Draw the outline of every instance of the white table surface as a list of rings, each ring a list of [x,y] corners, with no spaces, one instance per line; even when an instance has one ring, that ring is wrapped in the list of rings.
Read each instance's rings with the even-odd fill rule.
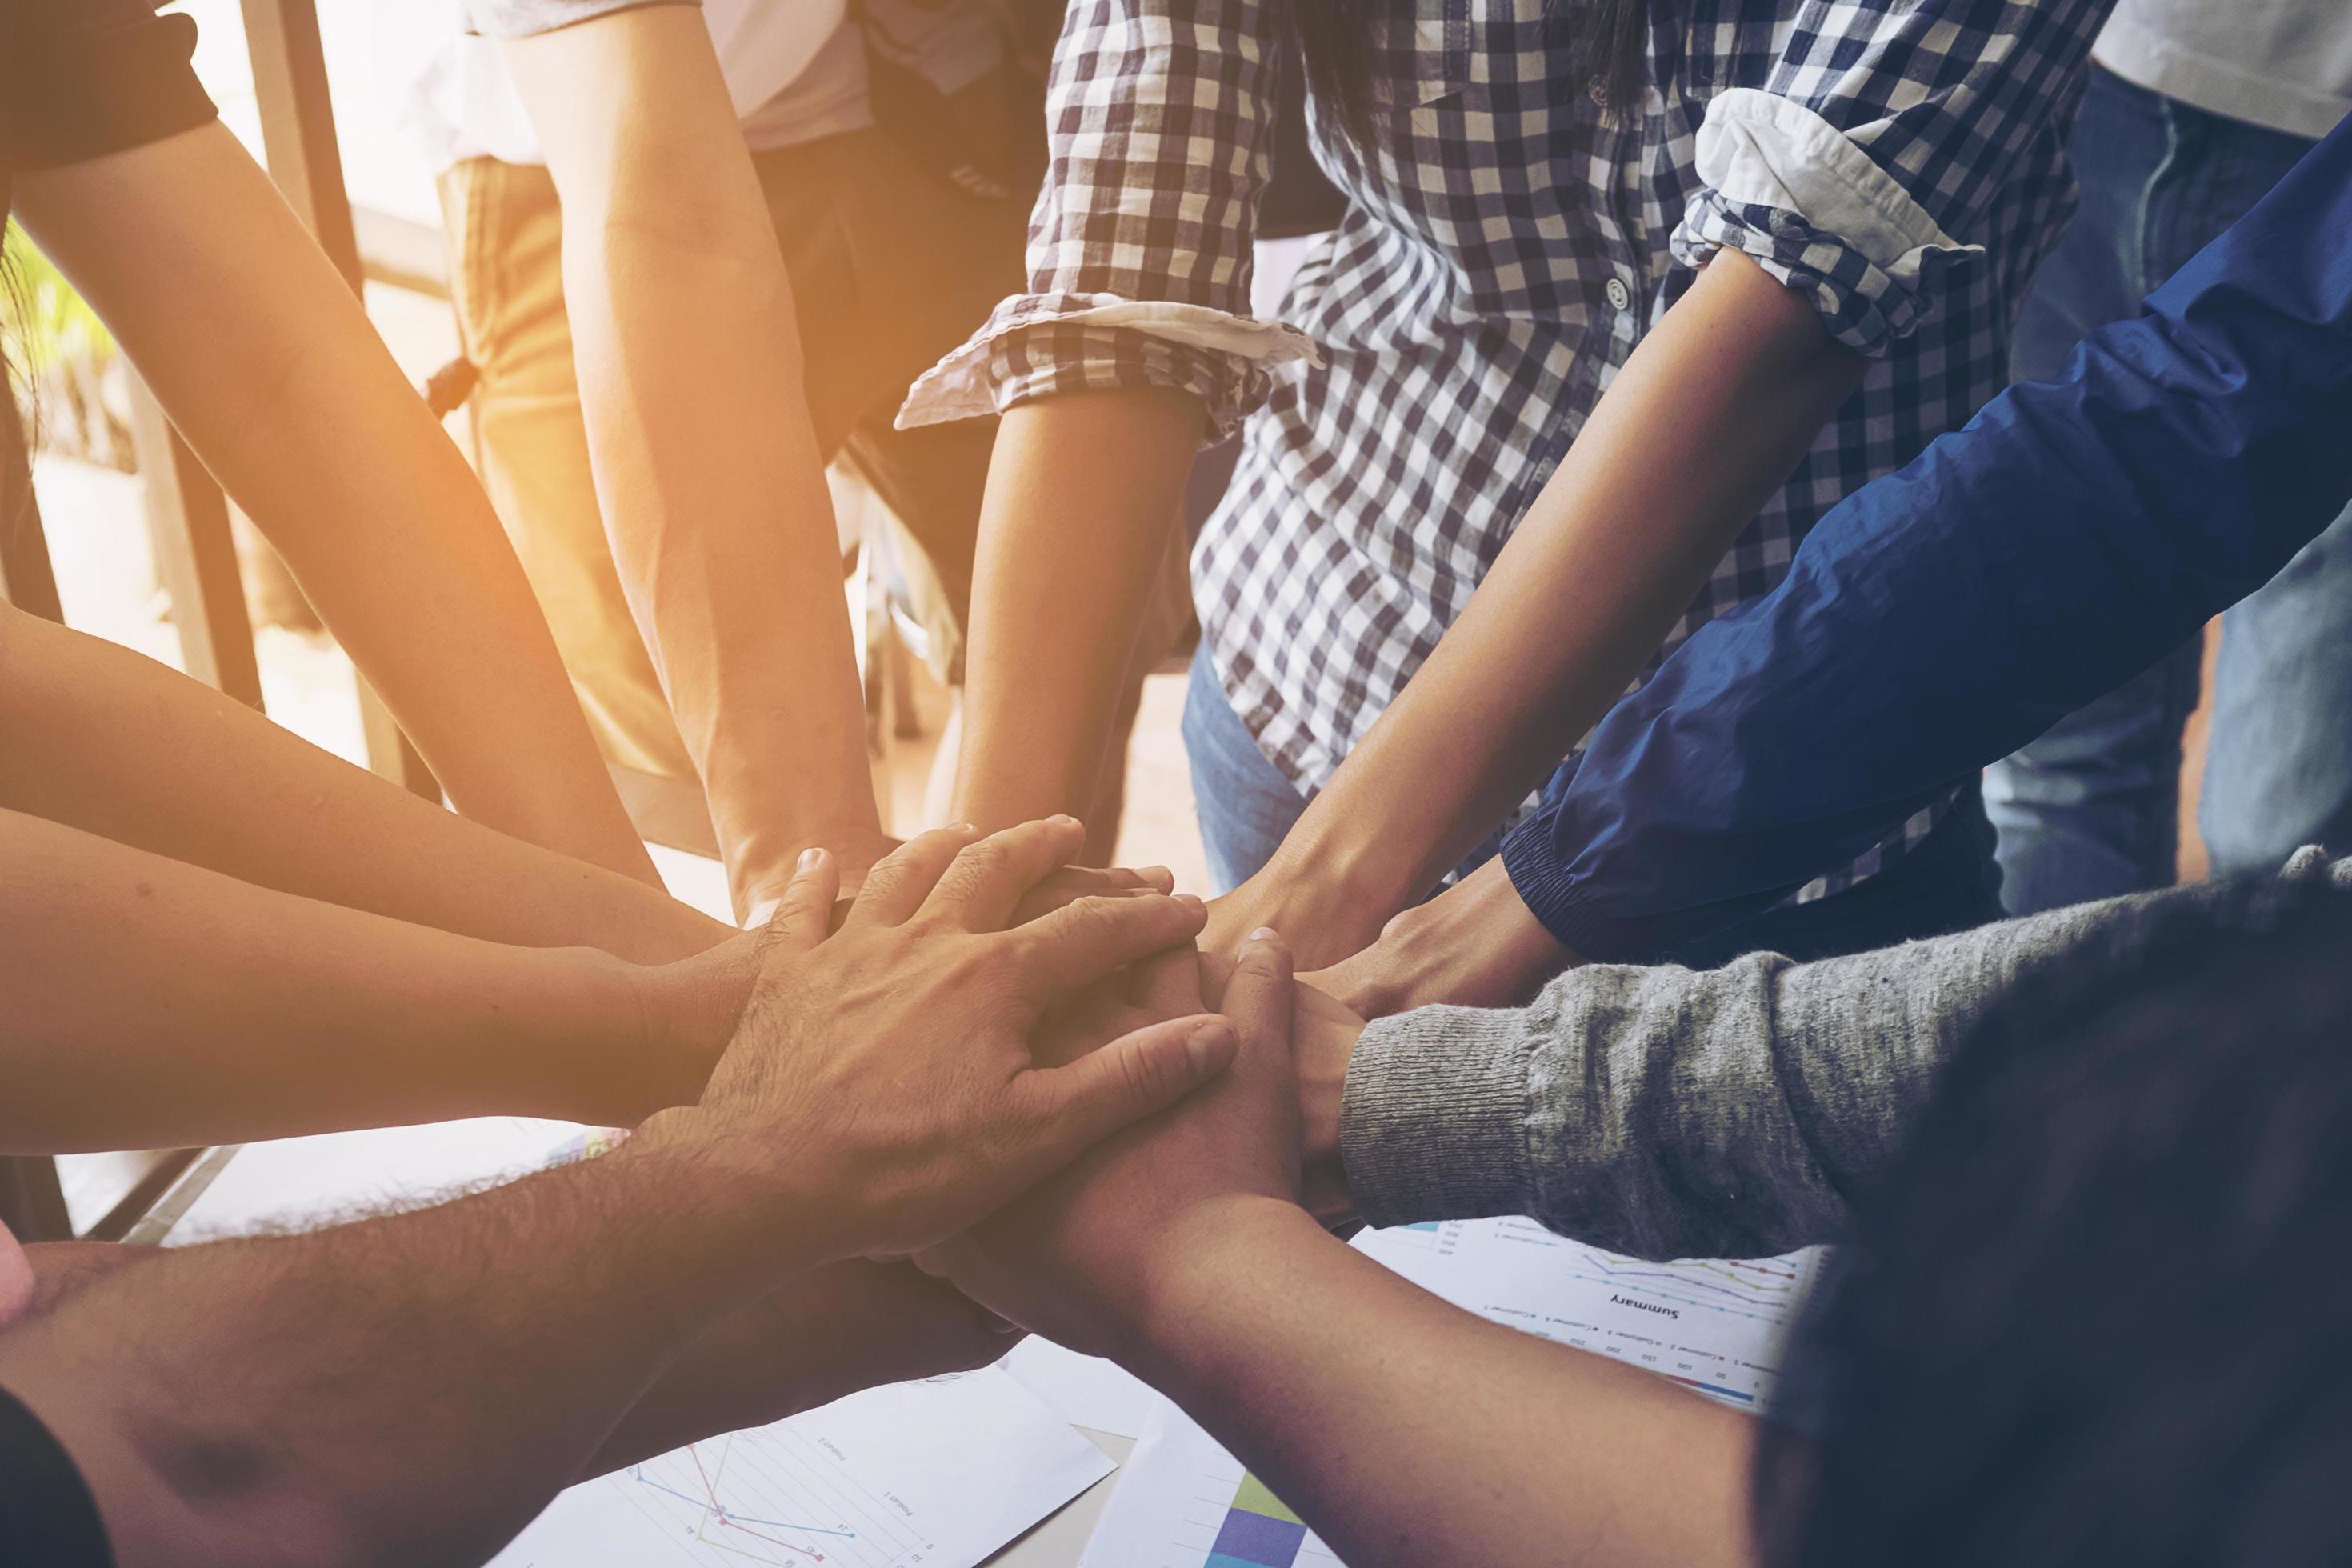
[[[1076,1568],[1120,1473],[1116,1470],[986,1562],[982,1568]],[[130,1243],[160,1244],[237,1152],[235,1146],[210,1151],[191,1167],[125,1237]],[[1076,1429],[1118,1463],[1124,1464],[1134,1445],[1130,1438],[1081,1427]]]

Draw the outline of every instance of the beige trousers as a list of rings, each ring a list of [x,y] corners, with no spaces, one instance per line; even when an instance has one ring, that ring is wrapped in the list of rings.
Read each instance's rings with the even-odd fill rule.
[[[975,331],[1000,300],[1020,289],[1024,213],[1016,204],[983,200],[920,170],[881,132],[866,131],[753,156],[793,288],[805,358],[804,385],[822,452],[845,451],[923,554],[948,613],[959,621],[968,606],[977,518],[995,425],[992,419],[898,433],[889,424],[909,382]],[[593,491],[561,279],[561,211],[546,170],[475,158],[446,171],[440,182],[452,289],[464,350],[479,373],[471,405],[480,475],[540,599],[593,730],[611,763],[685,781],[696,777],[622,592]]]

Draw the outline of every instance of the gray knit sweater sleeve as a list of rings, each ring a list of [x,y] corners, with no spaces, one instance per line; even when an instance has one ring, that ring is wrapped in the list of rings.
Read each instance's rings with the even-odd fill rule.
[[[1937,1069],[1988,1007],[2025,978],[2095,942],[2101,952],[2122,952],[2160,903],[2204,904],[2219,925],[2244,903],[2207,884],[2090,904],[1864,954],[1804,964],[1758,953],[1705,973],[1670,967],[1590,966],[1563,974],[1524,1011],[1428,1007],[1369,1025],[1351,1059],[1341,1109],[1341,1157],[1361,1215],[1373,1225],[1518,1214],[1611,1250],[1651,1258],[1770,1256],[1835,1238],[1850,1203],[1886,1163],[1923,1102]],[[2352,858],[2329,865],[2318,850],[2302,851],[2284,874],[2352,888]]]

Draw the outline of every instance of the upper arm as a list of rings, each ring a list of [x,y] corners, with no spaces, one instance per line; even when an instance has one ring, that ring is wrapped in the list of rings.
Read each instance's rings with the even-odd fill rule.
[[[539,138],[565,209],[567,233],[581,223],[670,236],[701,253],[746,243],[774,248],[772,232],[730,96],[698,7],[683,4],[653,4],[595,11],[585,19],[559,28],[502,38],[500,55]]]
[[[1718,248],[1740,249],[1814,303],[1832,332],[1855,351],[1875,355],[1919,325],[1947,289],[1946,273],[1980,262],[1987,247],[2002,241],[1992,218],[2031,152],[2059,134],[2106,5],[2093,0],[1811,0],[1777,26],[1774,67],[1759,86],[1729,88],[1710,103],[1695,157],[1700,183],[1675,240],[1678,255],[1695,261]]]

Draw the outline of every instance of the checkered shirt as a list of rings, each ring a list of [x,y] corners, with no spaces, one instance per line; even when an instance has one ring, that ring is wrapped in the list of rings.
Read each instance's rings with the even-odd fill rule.
[[[1658,653],[1661,659],[1712,616],[1771,590],[1811,523],[1852,490],[1904,465],[2005,385],[2009,331],[2030,274],[2073,210],[2063,146],[2091,43],[2114,0],[1653,0],[1648,85],[1637,108],[1612,117],[1562,34],[1575,0],[1387,0],[1369,5],[1374,106],[1363,145],[1318,125],[1315,153],[1352,205],[1298,273],[1275,325],[1248,317],[1255,197],[1266,176],[1280,0],[1076,0],[1056,54],[1048,113],[1053,161],[1030,227],[1031,286],[912,389],[902,424],[994,411],[1066,390],[1155,384],[1196,393],[1215,435],[1244,426],[1239,470],[1194,551],[1194,589],[1208,647],[1229,697],[1267,756],[1306,791],[1320,787],[1439,642],[1570,446],[1617,369],[1716,249],[1733,247],[1813,304],[1832,335],[1873,360],[1863,384],[1726,556]],[[1869,874],[1934,826],[1941,804],[1799,896],[1818,896]]]

